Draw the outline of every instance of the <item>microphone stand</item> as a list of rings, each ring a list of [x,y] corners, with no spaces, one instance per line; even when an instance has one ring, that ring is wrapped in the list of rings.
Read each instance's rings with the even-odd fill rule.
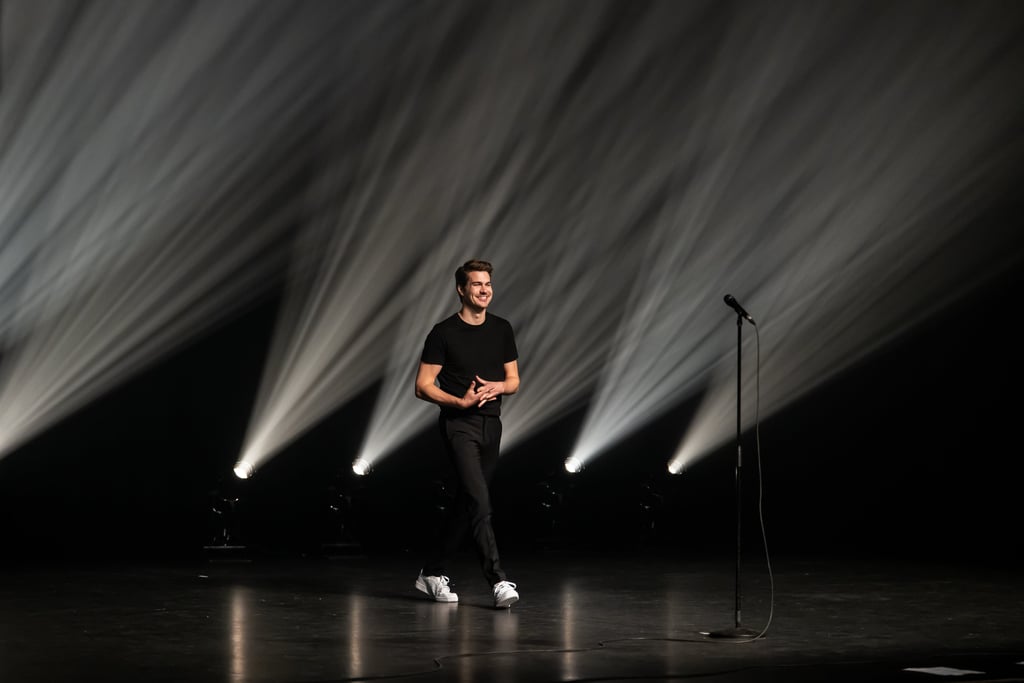
[[[741,581],[741,552],[742,542],[741,529],[742,507],[742,464],[741,427],[742,347],[742,333],[743,315],[737,314],[737,380],[736,403],[736,452],[737,456],[735,474],[736,509],[735,602],[734,627],[708,633],[711,638],[737,638],[752,639],[758,636],[758,632],[742,627],[741,618],[741,604],[742,600]]]

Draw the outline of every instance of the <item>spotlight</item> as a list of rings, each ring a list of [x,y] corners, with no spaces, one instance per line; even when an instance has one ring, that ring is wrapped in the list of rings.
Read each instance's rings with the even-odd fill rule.
[[[233,470],[234,474],[240,479],[248,479],[252,477],[254,473],[254,469],[252,464],[243,461],[236,464]]]
[[[566,460],[564,466],[566,471],[571,474],[575,474],[580,472],[583,468],[583,464],[581,460],[574,456],[572,456]]]
[[[673,475],[680,475],[684,472],[685,468],[682,462],[678,460],[674,460],[668,464],[667,468],[669,473]]]
[[[352,465],[352,471],[358,476],[364,476],[369,473],[371,468],[369,462],[359,457]]]

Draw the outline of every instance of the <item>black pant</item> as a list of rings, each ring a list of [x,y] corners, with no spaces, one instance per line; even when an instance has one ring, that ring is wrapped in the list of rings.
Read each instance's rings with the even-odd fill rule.
[[[423,571],[424,575],[442,575],[446,573],[444,567],[458,549],[467,531],[471,532],[484,575],[490,586],[507,579],[501,567],[491,520],[492,516],[489,488],[498,461],[502,424],[497,416],[469,415],[450,417],[439,417],[439,428],[449,458],[457,476],[457,485],[454,503],[445,522],[439,543],[428,557]]]

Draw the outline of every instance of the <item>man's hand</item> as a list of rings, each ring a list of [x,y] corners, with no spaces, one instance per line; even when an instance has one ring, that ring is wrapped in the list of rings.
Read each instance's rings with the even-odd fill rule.
[[[486,403],[502,395],[505,391],[505,381],[495,381],[493,382],[485,380],[477,375],[476,381],[472,383],[470,389],[473,390],[474,386],[476,387],[477,407],[482,406]]]
[[[459,401],[459,408],[466,409],[473,407],[475,405],[483,405],[480,401],[479,392],[476,381],[472,381],[465,394]]]

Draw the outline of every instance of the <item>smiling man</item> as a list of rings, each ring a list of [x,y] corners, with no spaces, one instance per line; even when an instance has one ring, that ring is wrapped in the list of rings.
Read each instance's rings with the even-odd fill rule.
[[[518,356],[512,328],[508,321],[487,312],[493,293],[491,281],[492,265],[486,261],[469,260],[455,271],[455,283],[461,307],[457,313],[435,325],[426,339],[416,380],[416,397],[440,405],[439,430],[457,477],[456,496],[438,543],[431,551],[416,581],[416,588],[439,602],[457,602],[458,596],[452,591],[444,566],[454,554],[467,530],[471,533],[485,577],[491,587],[496,608],[509,607],[519,599],[515,584],[508,581],[501,565],[491,521],[492,513],[489,488],[498,460],[502,428],[500,417],[502,396],[515,393],[519,389]]]

